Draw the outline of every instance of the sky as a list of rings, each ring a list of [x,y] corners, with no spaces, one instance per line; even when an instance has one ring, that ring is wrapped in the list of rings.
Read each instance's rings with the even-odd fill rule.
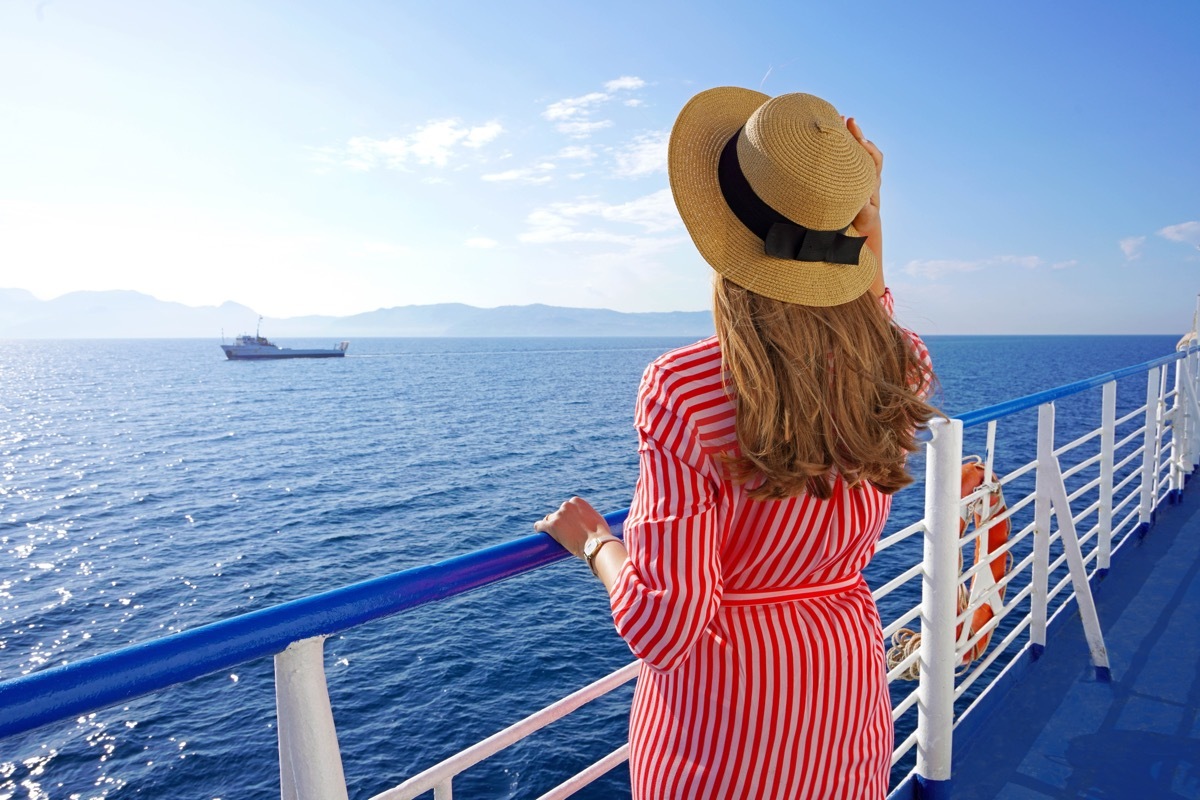
[[[1200,2],[804,2],[539,2],[240,0],[0,0],[0,288],[24,289],[45,300],[76,290],[133,290],[198,307],[234,300],[268,316],[345,315],[394,306],[457,302],[484,307],[536,303],[633,311],[701,310],[710,306],[712,272],[696,252],[673,206],[665,170],[667,136],[688,98],[714,85],[820,95],[857,120],[885,154],[882,197],[886,274],[902,322],[927,334],[1180,333],[1190,326],[1200,288]]]

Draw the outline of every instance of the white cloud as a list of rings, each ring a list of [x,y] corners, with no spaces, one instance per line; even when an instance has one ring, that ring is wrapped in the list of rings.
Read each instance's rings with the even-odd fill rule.
[[[352,137],[343,148],[321,148],[316,150],[314,158],[319,162],[339,164],[354,170],[369,171],[377,168],[399,170],[406,170],[410,163],[446,167],[458,148],[478,149],[501,135],[503,128],[499,122],[491,121],[478,126],[470,127],[455,119],[429,121],[409,136],[380,139],[369,137]]]
[[[550,104],[543,113],[544,118],[551,121],[574,119],[590,114],[590,107],[609,99],[610,94],[599,92],[594,92],[575,98],[569,98]]]
[[[606,120],[588,121],[580,120],[559,123],[556,128],[559,132],[575,138],[586,138],[595,132],[613,126],[612,120]]]
[[[563,148],[556,156],[564,159],[574,159],[587,161],[593,159],[596,154],[593,148],[589,146],[572,145]]]
[[[669,189],[665,189],[625,203],[611,204],[602,201],[586,199],[571,203],[555,203],[531,212],[528,218],[529,230],[519,236],[520,241],[528,243],[581,242],[600,242],[644,247],[648,239],[658,239],[654,235],[667,232],[679,226],[680,222]],[[641,228],[640,232],[634,234],[604,227],[604,222]]]
[[[556,168],[554,164],[549,162],[543,162],[529,168],[516,168],[497,173],[482,174],[481,179],[488,182],[508,182],[517,181],[532,184],[540,184],[549,182],[551,177],[548,173]]]
[[[634,76],[623,76],[605,83],[605,88],[609,93],[625,90],[634,90],[642,88],[646,85],[644,80]]]
[[[1051,264],[1050,268],[1054,270],[1067,269],[1078,265],[1078,261],[1074,259]]]
[[[478,148],[494,140],[503,132],[503,128],[499,122],[491,121],[483,125],[474,127],[469,130],[463,143],[465,147]]]
[[[666,171],[667,161],[667,148],[669,137],[669,131],[661,131],[638,135],[627,145],[616,153],[617,174],[626,177],[637,177]]]
[[[470,237],[463,243],[467,248],[482,249],[492,249],[498,246],[500,243],[493,239],[485,237]]]
[[[1190,221],[1165,227],[1158,231],[1158,235],[1172,241],[1190,244],[1200,249],[1200,221]]]
[[[645,86],[645,81],[635,76],[624,76],[606,82],[604,92],[592,92],[576,97],[563,99],[548,105],[542,113],[543,118],[554,123],[559,132],[574,138],[586,138],[596,131],[611,126],[611,121],[592,118],[593,112],[599,107],[615,99],[617,93],[637,90]],[[628,105],[638,98],[627,98],[624,102]]]
[[[1032,270],[1044,265],[1044,260],[1036,256],[1024,256],[1002,255],[985,259],[973,260],[915,260],[908,262],[901,271],[909,276],[936,281],[949,275],[974,272],[990,268],[1009,266],[1017,266]],[[1075,262],[1063,262],[1068,266]]]
[[[1135,260],[1141,256],[1140,250],[1146,240],[1145,236],[1129,237],[1120,240],[1118,244],[1125,256],[1127,260]]]

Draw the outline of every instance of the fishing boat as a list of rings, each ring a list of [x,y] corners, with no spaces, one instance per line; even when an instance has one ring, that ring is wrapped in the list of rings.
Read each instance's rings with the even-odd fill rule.
[[[888,671],[897,733],[890,800],[958,798],[1200,798],[1200,625],[1200,346],[1194,337],[1149,361],[930,423],[924,460],[924,515],[878,541],[875,562],[896,564],[891,573],[870,578],[887,637],[896,643]],[[547,536],[535,535],[235,617],[0,682],[0,739],[56,724],[268,656],[274,658],[280,794],[289,800],[348,798],[324,666],[325,639],[378,619],[441,603],[570,557]],[[472,766],[637,678],[636,660],[374,796],[373,800],[404,800],[428,794],[450,800],[457,777]],[[564,779],[542,798],[568,798],[628,759],[626,742]],[[1056,433],[1056,411],[1098,422],[1082,435]],[[626,510],[605,515],[620,536]],[[1036,425],[1009,425],[1021,416],[1036,418]],[[964,490],[965,464],[977,477]]]
[[[330,349],[300,349],[282,348],[260,335],[261,317],[259,317],[259,327],[253,336],[246,334],[236,337],[233,344],[222,343],[221,347],[229,360],[255,360],[309,358],[332,358],[343,357],[349,345],[349,341],[342,341]]]

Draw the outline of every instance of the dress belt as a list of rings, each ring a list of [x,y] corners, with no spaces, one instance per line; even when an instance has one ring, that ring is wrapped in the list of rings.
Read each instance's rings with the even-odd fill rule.
[[[776,604],[827,596],[844,592],[856,587],[862,580],[861,574],[856,573],[848,577],[824,584],[799,586],[776,589],[743,590],[725,589],[722,594],[721,606],[744,606]]]

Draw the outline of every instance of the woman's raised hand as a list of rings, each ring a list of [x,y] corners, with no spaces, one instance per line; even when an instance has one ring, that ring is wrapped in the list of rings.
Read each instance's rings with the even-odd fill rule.
[[[865,236],[867,240],[866,244],[875,254],[880,264],[880,270],[871,288],[876,295],[882,295],[885,287],[882,271],[883,258],[882,249],[882,230],[880,214],[880,190],[883,161],[883,154],[875,144],[866,138],[856,120],[851,117],[846,119],[846,125],[849,132],[867,151],[875,165],[877,176],[875,188],[867,202],[851,222],[859,236]]]

